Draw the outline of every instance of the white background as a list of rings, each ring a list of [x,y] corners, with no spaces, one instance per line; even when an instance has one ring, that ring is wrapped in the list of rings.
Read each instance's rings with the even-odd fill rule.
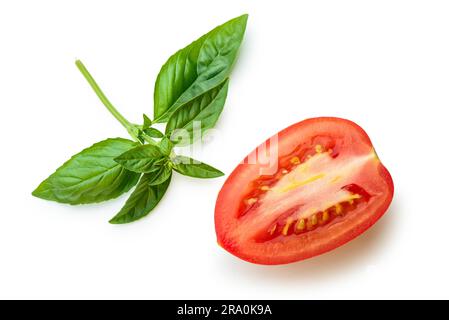
[[[154,1],[17,1],[0,2],[0,91],[1,129],[0,298],[294,298],[448,298],[449,274],[448,147],[449,67],[449,2],[445,1]],[[73,64],[76,58],[82,59],[114,104],[133,122],[140,121],[142,112],[152,114],[153,85],[160,67],[171,54],[214,27],[242,13],[250,13],[246,36],[237,65],[232,75],[227,104],[218,124],[219,133],[196,154],[198,158],[229,173],[248,152],[271,135],[293,123],[312,116],[341,116],[357,122],[368,132],[382,160],[393,176],[396,188],[395,198],[389,211],[372,229],[345,246],[319,257],[286,266],[257,266],[238,260],[216,245],[213,217],[216,196],[225,178],[203,181],[176,175],[164,199],[151,216],[130,225],[114,226],[106,223],[120,208],[127,196],[99,205],[73,207],[32,198],[31,191],[70,156],[93,143],[108,137],[126,136],[126,132],[105,110]]]

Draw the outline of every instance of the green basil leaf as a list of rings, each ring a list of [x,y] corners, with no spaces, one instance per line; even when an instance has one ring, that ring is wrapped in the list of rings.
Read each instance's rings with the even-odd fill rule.
[[[115,198],[128,191],[138,182],[140,175],[127,170],[114,161],[114,158],[137,145],[135,142],[126,139],[118,138],[113,139],[109,139],[99,142],[75,155],[60,167],[49,177],[39,185],[37,189],[32,192],[34,196],[44,199],[63,203],[74,204],[83,204],[99,202]]]
[[[182,156],[177,156],[172,159],[173,169],[179,173],[188,176],[198,178],[212,178],[219,177],[224,175],[224,173],[213,167],[188,157]]]
[[[171,152],[173,148],[173,144],[168,137],[164,136],[164,137],[159,143],[159,147],[163,154],[167,156],[170,156]]]
[[[177,129],[184,129],[189,136],[189,141],[179,141],[178,145],[187,145],[193,142],[194,134],[194,122],[197,122],[201,125],[197,129],[201,128],[201,135],[208,129],[213,128],[219,117],[223,109],[226,99],[229,80],[227,79],[223,84],[215,88],[214,88],[177,109],[171,116],[166,127],[166,135],[170,136],[173,131]]]
[[[150,118],[145,114],[143,114],[143,118],[144,122],[143,123],[142,130],[149,129],[152,124],[152,122]]]
[[[154,122],[166,122],[174,110],[219,85],[229,76],[245,32],[248,15],[243,15],[227,22],[219,26],[184,48],[173,54],[162,67],[156,81],[154,93]]]
[[[144,133],[149,136],[153,138],[161,138],[165,135],[162,132],[155,128],[148,128],[144,130]]]
[[[141,173],[147,173],[152,172],[158,170],[160,165],[164,164],[166,158],[158,146],[152,145],[146,144],[148,145],[142,145],[125,152],[119,156],[115,158],[115,161],[125,168],[131,171]]]
[[[151,179],[147,182],[151,185],[158,185],[162,183],[168,179],[171,175],[172,171],[172,166],[167,163],[166,165],[162,166],[161,166],[159,170],[151,173]]]
[[[155,208],[164,195],[170,183],[171,175],[162,183],[158,185],[150,185],[151,178],[151,174],[144,174],[139,182],[139,183],[123,207],[116,216],[109,221],[111,224],[120,224],[129,223],[139,219],[149,214],[151,210]]]
[[[145,142],[144,133],[143,131],[139,129],[137,136],[137,138],[142,146]]]

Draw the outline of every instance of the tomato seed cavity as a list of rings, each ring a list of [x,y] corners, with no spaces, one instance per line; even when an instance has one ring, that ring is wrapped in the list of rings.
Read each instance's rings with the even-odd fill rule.
[[[325,136],[317,136],[312,139],[310,143],[299,145],[294,151],[287,155],[279,158],[279,169],[274,175],[264,175],[252,182],[250,186],[251,192],[247,194],[241,202],[240,208],[238,212],[238,217],[241,217],[245,215],[249,212],[257,208],[257,203],[260,197],[265,193],[270,190],[272,186],[276,184],[283,176],[294,170],[297,166],[306,162],[315,155],[327,152],[332,158],[336,158],[338,155],[336,143],[333,139]]]
[[[337,219],[341,218],[357,208],[360,204],[368,202],[371,197],[363,188],[354,184],[352,184],[341,188],[351,193],[345,201],[335,204],[323,211],[311,212],[309,216],[297,219],[293,219],[291,216],[297,212],[298,208],[297,206],[288,211],[289,217],[284,216],[280,217],[268,227],[268,229],[255,238],[256,242],[263,242],[268,241],[280,236],[287,236],[304,234],[319,228],[330,224]]]

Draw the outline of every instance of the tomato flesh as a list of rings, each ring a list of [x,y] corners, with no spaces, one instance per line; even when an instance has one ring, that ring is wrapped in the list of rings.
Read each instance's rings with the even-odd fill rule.
[[[233,172],[226,181],[218,196],[215,213],[215,223],[218,243],[224,248],[238,257],[253,263],[266,264],[280,264],[294,262],[315,256],[333,249],[358,236],[378,220],[386,211],[392,200],[394,187],[390,174],[378,158],[369,138],[362,128],[350,121],[338,118],[315,118],[303,121],[287,128],[268,140],[251,153]],[[266,163],[259,161],[261,153],[265,153],[265,157],[275,156],[277,161]],[[277,142],[275,148],[267,150],[266,145],[273,145],[273,141]]]

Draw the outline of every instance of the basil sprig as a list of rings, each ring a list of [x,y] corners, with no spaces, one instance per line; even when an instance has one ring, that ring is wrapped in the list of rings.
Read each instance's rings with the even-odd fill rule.
[[[229,85],[229,77],[245,32],[248,15],[242,15],[219,26],[172,55],[162,67],[157,78],[154,90],[154,120],[143,114],[143,125],[132,124],[112,105],[82,62],[77,60],[76,65],[101,101],[109,111],[125,128],[133,140],[114,138],[99,142],[73,156],[37,187],[32,194],[39,198],[73,205],[95,203],[113,199],[135,188],[123,207],[109,222],[115,224],[128,223],[139,219],[149,214],[161,200],[168,188],[174,171],[183,175],[198,178],[214,178],[224,175],[218,169],[196,160],[176,154],[175,147],[193,144],[195,123],[200,123],[201,133],[215,125],[224,107]],[[188,136],[180,142],[176,137],[176,133],[179,129]],[[166,123],[165,134],[153,125],[158,123]]]

